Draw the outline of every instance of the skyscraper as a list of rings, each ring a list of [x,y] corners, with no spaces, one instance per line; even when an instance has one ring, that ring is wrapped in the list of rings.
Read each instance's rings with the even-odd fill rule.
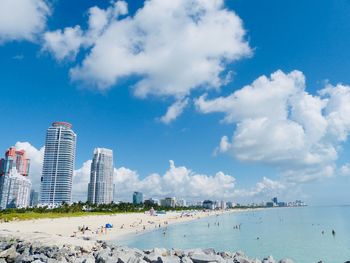
[[[54,122],[51,127],[48,128],[46,136],[44,159],[41,181],[41,187],[40,200],[41,204],[52,205],[62,204],[62,202],[71,203],[72,197],[72,182],[74,167],[76,143],[76,135],[72,129],[72,125],[66,122]]]
[[[143,193],[139,192],[134,192],[133,195],[133,203],[134,205],[141,204],[144,202]]]
[[[5,154],[5,158],[0,159],[0,209],[11,208],[23,208],[29,206],[29,198],[31,186],[31,181],[27,178],[29,171],[29,159],[27,159],[24,150],[17,151],[13,146],[7,150]]]
[[[114,189],[113,180],[114,169],[113,166],[113,154],[112,150],[103,148],[95,148],[94,153],[93,160],[91,164],[90,178],[90,182],[88,186],[88,201],[95,204],[107,204],[113,202],[113,187]]]

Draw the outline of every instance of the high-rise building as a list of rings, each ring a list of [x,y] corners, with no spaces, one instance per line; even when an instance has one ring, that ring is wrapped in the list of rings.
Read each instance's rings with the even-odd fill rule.
[[[88,185],[88,202],[96,204],[107,204],[112,202],[113,200],[114,189],[113,180],[114,169],[113,164],[113,154],[112,150],[103,148],[95,148],[94,153],[93,160],[91,164],[90,178],[90,182]]]
[[[142,204],[144,202],[143,193],[139,192],[134,192],[133,195],[133,204],[135,205]]]
[[[33,190],[31,190],[30,195],[30,204],[28,204],[32,207],[34,207],[38,205],[39,201],[39,193],[37,191]]]
[[[174,197],[167,197],[165,198],[160,200],[160,205],[164,207],[170,207],[174,208],[176,205],[176,198]]]
[[[66,122],[55,122],[48,128],[46,136],[44,159],[41,181],[40,203],[46,205],[57,205],[63,203],[71,203],[72,199],[72,182],[74,167],[76,143],[76,135],[72,129],[72,125]]]
[[[276,207],[278,204],[278,199],[279,198],[276,197],[272,198],[272,201]]]
[[[180,199],[176,201],[176,206],[182,207],[186,207],[187,205],[187,203],[185,199]]]
[[[24,150],[17,151],[13,146],[7,150],[5,154],[5,158],[0,159],[0,209],[11,208],[23,208],[29,206],[29,198],[31,186],[31,182],[28,178],[29,168],[29,159],[27,159]]]

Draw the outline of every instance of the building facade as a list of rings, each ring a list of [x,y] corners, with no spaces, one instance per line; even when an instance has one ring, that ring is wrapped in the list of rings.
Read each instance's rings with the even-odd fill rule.
[[[66,122],[54,122],[51,127],[48,128],[46,135],[44,159],[41,181],[40,202],[42,204],[51,206],[60,204],[64,202],[67,203],[72,203],[72,183],[74,167],[76,143],[76,135],[72,129],[72,125]]]
[[[160,204],[161,206],[166,207],[170,207],[175,208],[176,204],[176,198],[174,197],[167,197],[163,199],[161,199]]]
[[[133,195],[133,204],[135,205],[142,204],[144,201],[143,193],[139,192],[134,192]]]
[[[30,207],[36,207],[39,203],[39,193],[37,191],[33,190],[31,190],[30,195]]]
[[[0,159],[0,209],[13,208],[26,208],[29,204],[30,192],[31,186],[31,182],[28,178],[29,170],[29,165],[30,161],[26,157],[24,150],[17,151],[13,146],[7,150],[5,154],[5,158]]]
[[[95,148],[94,153],[93,160],[91,164],[90,178],[90,182],[88,185],[88,202],[95,204],[108,204],[113,201],[114,193],[113,177],[114,173],[113,160],[113,154],[112,150],[103,148]]]

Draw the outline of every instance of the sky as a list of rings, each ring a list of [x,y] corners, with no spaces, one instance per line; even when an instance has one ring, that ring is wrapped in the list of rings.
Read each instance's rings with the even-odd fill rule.
[[[348,204],[350,177],[349,146],[348,137],[350,130],[350,23],[350,2],[346,0],[333,1],[257,0],[152,0],[122,1],[2,0],[0,4],[0,108],[2,124],[0,131],[0,152],[13,145],[26,150],[31,161],[30,175],[35,189],[39,189],[46,130],[55,120],[71,122],[77,135],[77,144],[73,191],[73,200],[85,200],[91,159],[95,147],[111,148],[114,153],[116,195],[118,200],[131,200],[132,191],[143,191],[146,197],[174,196],[188,200],[215,199],[231,200],[244,203],[266,201],[276,196],[285,201],[300,199],[314,205]]]

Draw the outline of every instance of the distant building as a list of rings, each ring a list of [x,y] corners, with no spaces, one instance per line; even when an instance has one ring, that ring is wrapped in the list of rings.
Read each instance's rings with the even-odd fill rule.
[[[146,200],[145,199],[144,204],[148,206],[153,206],[151,205],[155,206],[159,206],[160,205],[160,201],[157,199],[151,198]]]
[[[113,154],[112,150],[103,148],[95,148],[94,153],[93,160],[91,164],[90,177],[90,182],[88,185],[88,202],[95,204],[108,204],[112,202],[114,193],[113,188],[114,188],[113,181],[114,170],[113,163]]]
[[[227,208],[234,208],[235,207],[235,203],[234,203],[230,201],[226,203]]]
[[[143,193],[139,192],[134,192],[132,197],[133,201],[133,204],[136,205],[142,204],[144,201],[143,197]]]
[[[272,198],[272,201],[276,207],[278,204],[278,199],[279,198],[276,197]]]
[[[187,203],[186,200],[183,199],[179,199],[178,201],[177,199],[176,206],[183,207],[187,207]]]
[[[30,191],[31,187],[31,182],[28,178],[29,170],[29,159],[27,159],[24,150],[17,151],[13,146],[7,150],[5,154],[5,158],[0,159],[0,209],[13,208],[26,208],[29,204]]]
[[[161,206],[166,207],[170,207],[174,208],[176,205],[176,201],[175,197],[167,197],[163,199],[162,198],[160,202]]]
[[[266,205],[268,207],[273,207],[274,205],[274,203],[272,202],[267,202]]]
[[[210,200],[204,200],[202,204],[203,208],[212,210],[215,209],[215,202],[214,202]]]
[[[221,201],[220,204],[220,209],[225,210],[226,208],[226,202],[225,201]]]
[[[30,204],[28,204],[32,207],[36,207],[39,203],[39,193],[37,191],[33,190],[31,190],[30,195]]]
[[[62,203],[72,203],[72,183],[74,167],[76,143],[76,135],[72,129],[72,125],[66,122],[54,122],[48,129],[46,135],[44,158],[42,175],[41,180],[40,200],[41,204],[53,207]]]

